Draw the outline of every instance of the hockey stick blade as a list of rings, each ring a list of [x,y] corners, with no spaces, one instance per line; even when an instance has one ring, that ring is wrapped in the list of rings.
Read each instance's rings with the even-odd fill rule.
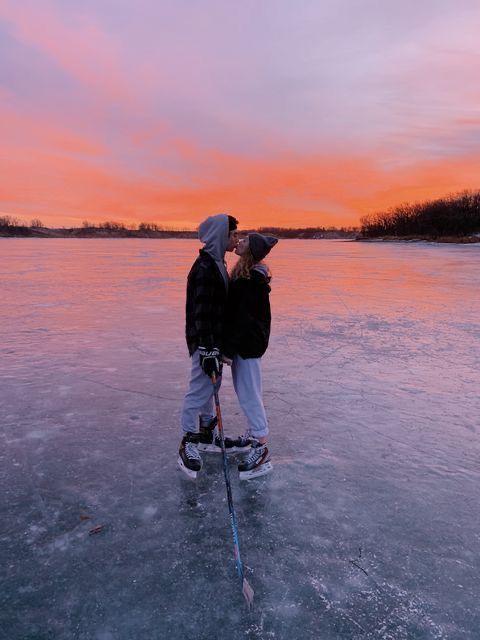
[[[248,608],[250,610],[253,604],[254,595],[254,591],[250,584],[248,582],[246,578],[243,578],[242,591],[244,597]]]
[[[221,443],[225,482],[227,491],[227,499],[229,510],[234,543],[235,559],[238,574],[242,581],[242,593],[245,599],[248,609],[252,607],[254,595],[254,591],[244,576],[242,562],[241,562],[235,511],[234,509],[228,464],[224,438],[223,427],[218,391],[215,385],[217,380],[215,373],[212,373],[212,379],[215,405],[217,417],[217,422]]]

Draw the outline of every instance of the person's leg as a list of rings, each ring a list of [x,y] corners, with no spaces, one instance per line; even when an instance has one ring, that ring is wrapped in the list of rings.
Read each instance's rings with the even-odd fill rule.
[[[243,462],[238,465],[239,478],[246,480],[261,476],[272,471],[273,467],[266,442],[269,431],[262,395],[261,359],[243,359],[239,356],[235,356],[232,365],[232,377],[240,405],[247,419],[249,433],[255,438],[249,454]]]
[[[216,430],[217,426],[217,417],[213,413],[213,386],[210,381],[210,395],[204,405],[195,410],[192,416],[189,411],[189,408],[184,412],[186,424],[191,426],[196,415],[199,415],[199,425],[198,450],[202,452],[215,453],[222,453],[222,447],[220,437]],[[244,452],[249,450],[251,445],[250,438],[241,436],[232,438],[224,435],[224,443],[227,454]],[[196,374],[192,374],[192,380],[196,378]],[[220,379],[216,390],[220,388]],[[187,404],[190,405],[191,401]]]
[[[199,355],[197,350],[192,357],[191,373],[188,390],[185,397],[181,417],[181,424],[183,436],[179,449],[178,465],[190,478],[195,479],[202,466],[201,456],[198,452],[198,445],[200,440],[199,427],[199,417],[200,413],[212,407],[213,387],[211,380],[203,371],[200,365]],[[216,385],[220,389],[221,378],[219,376]]]
[[[241,407],[247,419],[248,427],[248,431],[250,435],[260,442],[265,442],[269,431],[267,419],[262,397],[262,386],[261,363],[260,358],[254,358],[244,359],[237,355],[233,358],[232,367],[232,377],[234,388],[238,398]]]
[[[210,378],[201,369],[198,350],[192,356],[192,362],[191,373],[188,390],[184,400],[181,418],[181,425],[183,433],[197,433],[199,429],[199,416],[206,418],[207,416],[212,417],[213,401],[213,386]],[[221,377],[217,378],[217,391],[220,387],[221,383]]]
[[[213,394],[212,396],[203,407],[201,407],[199,412],[200,420],[200,425],[207,425],[211,422],[215,415],[215,412],[213,402]]]

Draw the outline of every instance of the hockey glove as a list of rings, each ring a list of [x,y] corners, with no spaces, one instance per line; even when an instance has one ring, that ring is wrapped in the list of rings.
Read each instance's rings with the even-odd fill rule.
[[[203,347],[199,347],[200,364],[202,369],[207,376],[211,377],[214,372],[216,376],[220,376],[222,372],[222,366],[219,349],[215,347],[209,350]]]

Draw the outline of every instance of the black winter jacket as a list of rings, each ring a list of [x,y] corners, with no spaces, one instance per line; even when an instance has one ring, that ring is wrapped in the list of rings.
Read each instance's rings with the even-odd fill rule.
[[[230,282],[229,287],[225,333],[225,343],[224,352],[227,357],[231,358],[237,354],[244,358],[260,358],[265,352],[268,346],[271,324],[271,314],[269,296],[270,290],[269,279],[262,273],[253,268],[250,279],[239,278]]]
[[[186,313],[186,340],[190,356],[200,346],[210,349],[216,346],[222,353],[224,326],[227,298],[227,292],[224,280],[213,258],[205,251],[201,249],[198,257],[190,270],[187,280]]]

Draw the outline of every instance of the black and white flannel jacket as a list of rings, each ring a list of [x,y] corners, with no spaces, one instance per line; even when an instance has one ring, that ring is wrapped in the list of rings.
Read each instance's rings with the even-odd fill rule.
[[[223,336],[227,297],[225,282],[214,260],[207,252],[201,249],[198,257],[190,270],[187,280],[186,313],[186,340],[190,356],[200,346],[210,349],[217,347],[222,353],[223,347]]]

